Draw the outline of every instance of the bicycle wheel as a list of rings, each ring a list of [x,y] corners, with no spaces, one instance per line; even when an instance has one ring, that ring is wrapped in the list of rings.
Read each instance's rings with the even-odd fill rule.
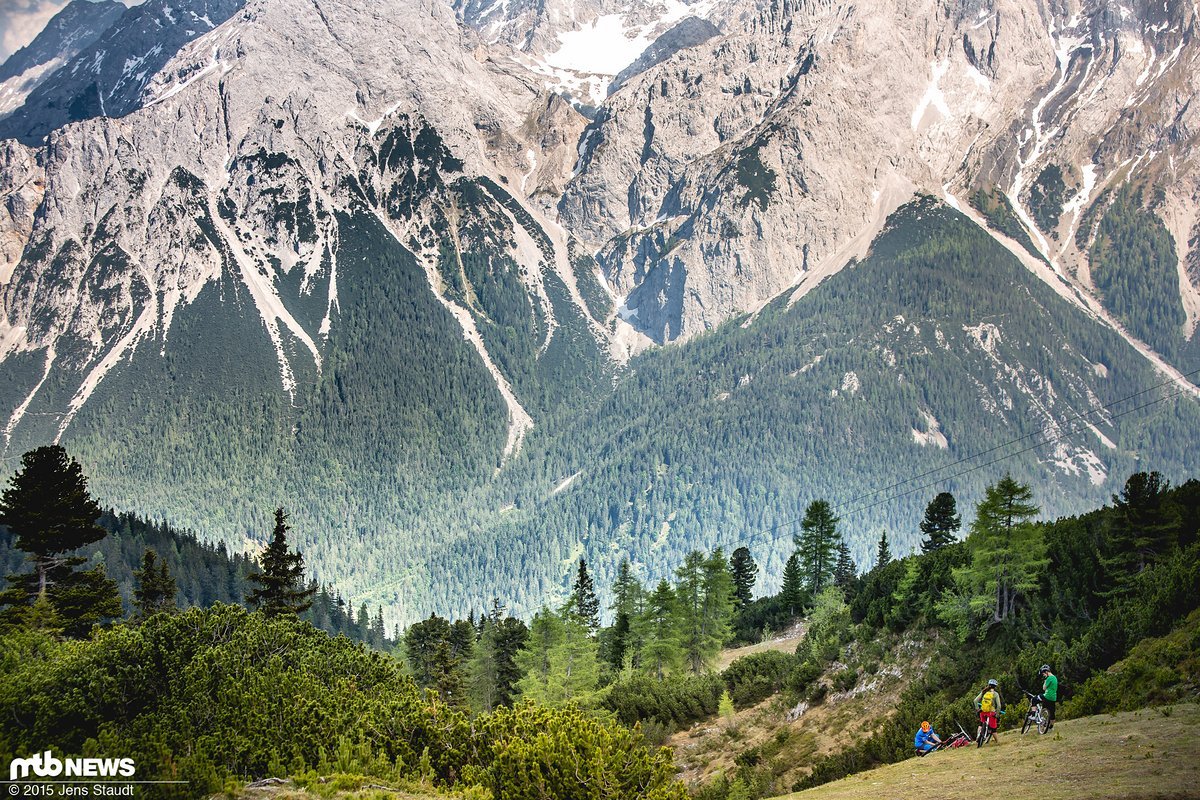
[[[1027,712],[1022,724],[1021,733],[1023,736],[1029,729],[1034,715],[1032,711]]]
[[[1047,733],[1049,728],[1049,715],[1046,713],[1042,713],[1039,717],[1037,724],[1038,733],[1043,735]]]

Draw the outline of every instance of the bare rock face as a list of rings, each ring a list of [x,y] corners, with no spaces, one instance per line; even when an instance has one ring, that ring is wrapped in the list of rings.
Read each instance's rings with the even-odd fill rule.
[[[156,73],[188,42],[225,21],[243,5],[243,0],[196,0],[177,6],[173,0],[148,0],[129,9],[117,4],[122,13],[97,35],[87,37],[62,57],[61,68],[39,73],[39,82],[28,91],[23,103],[0,121],[0,138],[18,138],[28,144],[39,144],[49,132],[70,122],[100,116],[123,116],[140,107],[143,90]]]
[[[277,353],[282,386],[290,395],[301,372],[322,369],[319,341],[337,319],[336,251],[339,213],[370,213],[427,268],[431,289],[462,325],[509,406],[511,452],[532,423],[462,304],[449,297],[437,264],[447,231],[479,214],[510,232],[495,243],[521,265],[531,300],[552,335],[557,323],[542,286],[542,274],[555,275],[603,348],[614,335],[583,301],[568,235],[535,207],[521,208],[527,193],[555,197],[570,176],[582,118],[565,102],[475,53],[478,42],[442,2],[397,0],[384,6],[326,0],[319,3],[255,0],[228,22],[192,42],[148,82],[136,112],[119,118],[97,117],[56,129],[39,152],[5,141],[0,226],[4,355],[37,352],[81,377],[56,430],[60,436],[109,370],[145,342],[167,338],[175,314],[230,269],[241,277]],[[448,185],[459,175],[490,188],[465,211]],[[325,313],[306,323],[297,308],[318,296]],[[19,424],[28,404],[9,412],[8,434]],[[59,343],[73,342],[69,356]]]
[[[1107,189],[1142,174],[1164,193],[1164,206],[1176,209],[1179,251],[1187,254],[1188,198],[1194,197],[1193,117],[1196,85],[1195,10],[1188,2],[1120,10],[1103,3],[1064,4],[1048,10],[1031,2],[932,4],[916,13],[907,3],[749,3],[723,18],[724,35],[685,51],[629,82],[608,98],[582,142],[579,174],[567,188],[559,209],[568,228],[596,248],[606,274],[625,299],[623,313],[658,342],[688,337],[795,286],[810,287],[857,253],[891,210],[917,190],[945,197],[948,202],[965,207],[978,192],[1005,196],[1035,244],[1036,256],[1086,296],[1093,295],[1075,233],[1086,208]],[[1038,207],[1064,206],[1036,221],[1030,204],[1056,170],[1065,176],[1064,188]]]
[[[29,94],[57,70],[100,37],[126,10],[123,4],[114,0],[72,0],[57,13],[31,42],[10,55],[0,66],[0,117],[8,114],[21,105]]]
[[[42,202],[44,191],[41,171],[36,162],[35,153],[13,141],[0,142],[0,197],[5,198],[0,211],[0,283],[7,282],[31,236],[35,211]]]

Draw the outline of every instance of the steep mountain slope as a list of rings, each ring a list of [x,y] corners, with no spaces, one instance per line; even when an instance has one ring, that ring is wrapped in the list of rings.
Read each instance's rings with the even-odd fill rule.
[[[1104,4],[960,3],[726,2],[640,4],[320,0],[152,0],[131,10],[0,124],[0,176],[0,405],[6,458],[51,439],[78,453],[107,503],[169,518],[239,549],[265,535],[269,510],[286,504],[317,575],[405,620],[502,597],[524,611],[558,590],[573,558],[587,552],[603,577],[627,551],[657,578],[686,547],[712,546],[794,518],[814,495],[841,502],[1025,434],[1062,434],[1082,411],[1099,432],[1053,442],[1010,465],[1038,477],[1046,509],[1068,510],[1107,494],[1138,463],[1176,474],[1198,429],[1190,373],[1197,358],[1197,173],[1194,152],[1195,6],[1175,0],[1110,12]],[[925,496],[913,494],[846,520],[861,562],[885,523],[906,546]],[[1150,389],[1185,394],[1126,419],[1099,406]],[[981,470],[955,483],[967,505],[994,476]],[[787,534],[763,558],[777,573]],[[648,343],[693,342],[637,355]]]
[[[58,12],[32,42],[13,53],[0,66],[0,116],[10,113],[21,105],[30,92],[61,66],[90,45],[124,12],[125,6],[115,0],[73,0]]]
[[[1103,502],[1130,472],[1151,466],[1176,479],[1186,477],[1200,420],[1200,408],[1187,392],[1160,376],[1123,338],[1047,288],[991,237],[959,213],[927,197],[897,211],[868,256],[791,303],[787,297],[681,347],[651,351],[634,360],[611,394],[536,434],[490,498],[466,505],[493,511],[461,526],[464,534],[434,572],[465,571],[481,600],[494,592],[519,604],[544,602],[545,592],[565,591],[556,583],[513,582],[515,573],[566,574],[573,557],[586,552],[600,586],[609,585],[620,559],[627,556],[651,585],[679,565],[683,550],[748,544],[765,570],[761,589],[774,588],[808,502],[823,497],[834,503],[859,565],[870,567],[881,528],[887,528],[894,552],[907,554],[921,538],[917,525],[926,504],[940,490],[954,491],[967,512],[984,487],[1008,470],[1036,486],[1036,500],[1048,517],[1077,508],[1081,497]],[[459,590],[436,587],[435,606],[466,610]]]
[[[399,534],[422,512],[422,499],[484,482],[515,453],[539,416],[573,392],[599,384],[625,355],[604,318],[611,301],[565,233],[505,190],[525,175],[524,155],[558,145],[512,138],[525,116],[547,112],[539,92],[473,58],[448,7],[399,3],[389,16],[355,4],[260,3],[249,5],[234,24],[198,38],[147,90],[144,109],[122,119],[96,118],[68,128],[40,154],[8,141],[9,238],[28,237],[2,287],[7,452],[61,437],[80,453],[109,498],[207,530],[240,549],[270,503],[282,502],[327,530],[308,548],[312,562],[342,576],[354,543],[379,535],[417,550],[394,563],[409,563],[438,541]],[[276,63],[272,56],[302,41],[313,61]],[[430,36],[406,49],[393,47],[401,31],[421,26]],[[133,459],[113,451],[113,440],[148,443]],[[389,566],[360,564],[376,578]]]
[[[1182,302],[1195,306],[1195,280],[1184,275],[1196,224],[1195,97],[1196,89],[1195,7],[1185,1],[1113,10],[1105,3],[1044,7],[1019,2],[926,4],[915,13],[896,4],[775,3],[748,6],[725,17],[726,35],[685,52],[631,81],[608,100],[585,139],[578,175],[567,188],[560,208],[568,227],[599,250],[602,267],[625,299],[626,314],[659,342],[688,336],[759,304],[796,283],[803,292],[860,251],[882,219],[917,188],[947,196],[1000,195],[1031,242],[1042,278],[1079,302],[1099,307],[1086,263],[1097,199],[1132,176],[1153,184],[1157,215],[1172,222]]]
[[[140,107],[143,91],[154,76],[185,44],[225,21],[243,5],[243,0],[192,0],[184,5],[168,0],[149,0],[127,9],[120,5],[121,16],[91,41],[28,93],[25,102],[0,121],[0,138],[17,138],[28,144],[37,144],[52,131],[69,122],[100,116],[122,116]]]

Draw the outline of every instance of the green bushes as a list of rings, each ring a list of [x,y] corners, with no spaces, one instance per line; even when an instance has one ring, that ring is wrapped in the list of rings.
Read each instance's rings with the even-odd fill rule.
[[[806,661],[801,663],[790,672],[785,680],[785,688],[796,697],[804,696],[823,672],[821,666],[812,661]]]
[[[469,720],[462,712],[420,693],[395,660],[339,637],[335,639],[292,617],[268,619],[232,605],[154,616],[138,627],[119,626],[82,641],[54,642],[39,634],[21,633],[4,638],[0,654],[0,760],[52,747],[58,753],[131,757],[137,762],[139,779],[186,780],[187,787],[158,788],[158,796],[198,796],[221,791],[228,781],[316,770],[377,776],[386,780],[421,778],[442,786],[480,785],[505,798],[557,796],[684,798],[666,754],[647,750],[639,733],[583,715],[578,709],[545,709],[528,705]]]
[[[716,714],[725,683],[719,675],[709,673],[697,676],[676,676],[662,682],[650,676],[636,676],[612,685],[602,701],[603,707],[613,712],[621,722],[631,726],[641,720],[652,720],[671,725],[676,729]]]
[[[746,656],[733,661],[722,675],[735,705],[742,708],[752,705],[781,690],[790,673],[800,665],[794,655],[776,651],[767,651]]]
[[[1124,659],[1112,668],[1087,680],[1074,697],[1063,704],[1061,716],[1068,718],[1100,713],[1113,713],[1177,700],[1189,694],[1194,696],[1200,685],[1200,610],[1192,612],[1182,625],[1165,637],[1148,639],[1139,642]]]

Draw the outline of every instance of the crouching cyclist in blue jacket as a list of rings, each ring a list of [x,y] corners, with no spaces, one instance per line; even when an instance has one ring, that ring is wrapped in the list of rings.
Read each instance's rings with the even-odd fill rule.
[[[933,751],[942,744],[942,740],[938,736],[933,729],[930,722],[923,721],[914,738],[914,743],[918,756],[923,756],[928,753]]]

